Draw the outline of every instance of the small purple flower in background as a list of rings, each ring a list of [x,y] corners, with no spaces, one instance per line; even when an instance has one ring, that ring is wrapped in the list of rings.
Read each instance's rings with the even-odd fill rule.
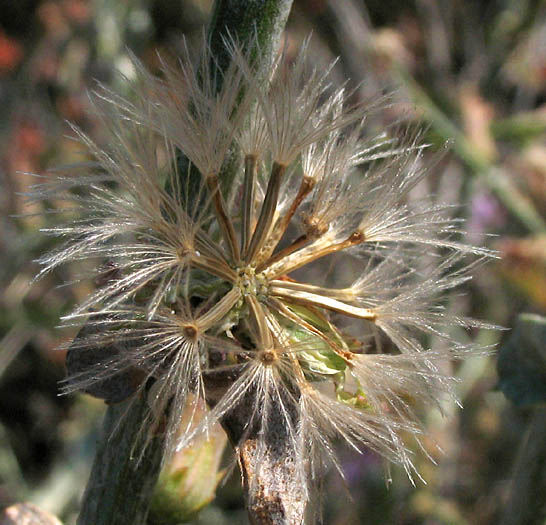
[[[380,464],[378,460],[378,456],[366,450],[364,453],[360,454],[350,452],[340,458],[341,466],[344,476],[349,488],[355,487],[357,485],[364,479],[371,468],[375,469],[380,468]]]
[[[470,211],[470,217],[468,225],[469,236],[474,243],[483,242],[484,234],[493,229],[501,228],[506,223],[506,214],[499,202],[491,193],[484,192],[474,194],[471,202]]]

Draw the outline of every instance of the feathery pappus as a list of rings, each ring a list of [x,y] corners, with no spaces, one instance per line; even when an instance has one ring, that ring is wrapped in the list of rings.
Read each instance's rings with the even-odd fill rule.
[[[143,432],[154,431],[165,417],[169,449],[184,446],[197,434],[244,405],[250,428],[268,434],[272,411],[281,419],[303,484],[328,460],[336,463],[334,442],[340,438],[358,450],[369,448],[403,467],[411,478],[415,471],[412,453],[404,439],[411,435],[418,441],[425,431],[417,416],[418,406],[439,406],[442,397],[455,397],[453,378],[443,373],[439,361],[471,357],[475,349],[452,338],[453,327],[488,327],[484,323],[446,313],[441,302],[445,293],[468,280],[475,264],[493,255],[489,250],[464,244],[461,222],[452,218],[450,206],[408,199],[408,194],[427,173],[419,134],[398,138],[387,131],[373,135],[367,124],[370,105],[349,103],[345,88],[332,88],[329,73],[307,67],[306,45],[290,65],[282,54],[272,65],[267,80],[256,79],[250,54],[231,42],[232,63],[226,71],[216,72],[213,59],[206,50],[195,67],[187,56],[176,67],[163,62],[162,77],[157,79],[136,62],[138,80],[129,99],[102,88],[94,97],[94,107],[108,139],[100,147],[81,131],[74,130],[94,161],[35,189],[40,198],[67,198],[74,221],[49,231],[67,241],[41,258],[44,273],[69,262],[96,260],[96,276],[104,276],[104,263],[111,269],[91,293],[66,319],[71,322],[86,320],[87,334],[78,341],[83,348],[105,349],[94,367],[68,378],[66,390],[90,389],[99,382],[132,368],[141,371],[139,391],[151,382],[152,417],[143,423]],[[180,440],[177,427],[187,402],[209,401],[209,415]],[[428,348],[430,335],[443,342],[439,348]],[[351,260],[351,273],[339,262],[342,256]],[[222,376],[222,388],[215,388],[215,377]]]

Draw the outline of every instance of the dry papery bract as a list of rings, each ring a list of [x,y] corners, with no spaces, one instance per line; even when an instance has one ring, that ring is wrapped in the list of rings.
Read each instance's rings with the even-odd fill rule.
[[[246,409],[246,434],[253,432],[261,438],[265,455],[274,411],[277,428],[280,415],[287,444],[302,480],[314,480],[325,462],[336,462],[335,443],[340,438],[359,451],[369,448],[403,467],[411,478],[415,473],[412,448],[403,441],[412,435],[418,442],[425,431],[416,413],[425,405],[440,406],[442,398],[455,398],[453,379],[439,362],[470,357],[478,351],[451,338],[455,328],[490,327],[484,323],[450,314],[443,305],[446,292],[468,280],[475,265],[493,255],[488,249],[465,245],[463,227],[450,206],[428,200],[412,201],[408,194],[426,174],[424,150],[418,133],[396,134],[394,128],[376,132],[366,119],[371,110],[380,112],[382,104],[349,104],[344,88],[333,88],[326,74],[308,67],[305,48],[288,64],[283,54],[274,63],[268,81],[257,81],[246,53],[231,42],[232,66],[222,74],[214,71],[214,62],[206,51],[196,67],[186,55],[176,66],[163,62],[161,79],[152,76],[139,62],[130,100],[101,87],[91,99],[107,139],[101,147],[79,130],[74,130],[93,161],[55,176],[51,182],[36,187],[36,194],[49,202],[70,201],[71,221],[47,231],[64,239],[64,244],[42,257],[45,273],[63,264],[81,261],[99,284],[64,320],[68,323],[86,323],[95,327],[74,343],[83,348],[104,348],[104,355],[93,368],[67,379],[66,391],[82,389],[131,368],[141,371],[140,390],[150,387],[152,414],[141,430],[150,435],[165,427],[169,450],[187,445],[194,436],[235,411]],[[209,414],[179,439],[179,418],[189,398],[210,401]],[[352,260],[352,285],[344,264],[332,264],[341,258]],[[428,347],[431,337],[441,342],[435,350]],[[346,331],[342,319],[351,320],[352,331]],[[182,154],[190,161],[189,165],[175,161]]]

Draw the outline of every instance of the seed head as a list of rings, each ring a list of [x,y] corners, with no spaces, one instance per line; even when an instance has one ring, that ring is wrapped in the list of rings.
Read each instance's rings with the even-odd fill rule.
[[[468,357],[473,350],[452,340],[450,326],[486,326],[445,312],[439,302],[443,293],[469,279],[468,256],[487,257],[491,252],[464,244],[459,222],[450,218],[448,206],[408,200],[408,193],[425,175],[423,152],[418,135],[399,139],[386,132],[375,135],[367,128],[368,105],[348,105],[344,89],[332,89],[327,73],[307,68],[305,46],[291,66],[280,56],[265,83],[257,80],[243,50],[231,43],[233,61],[217,91],[210,81],[212,59],[206,52],[197,68],[186,57],[179,66],[163,65],[163,80],[155,78],[136,62],[139,78],[131,102],[103,88],[94,98],[95,109],[109,137],[102,148],[77,129],[76,133],[93,158],[93,164],[37,189],[42,198],[65,196],[77,209],[77,219],[50,232],[68,239],[60,248],[42,258],[45,273],[62,264],[93,259],[96,268],[110,267],[109,277],[67,317],[68,321],[86,318],[96,329],[81,344],[93,347],[116,342],[118,353],[107,356],[91,371],[69,379],[68,389],[80,389],[133,366],[144,372],[140,388],[153,379],[151,399],[155,421],[142,422],[154,429],[169,407],[168,436],[176,435],[178,421],[188,399],[207,399],[211,407],[206,418],[174,446],[182,446],[219,419],[253,401],[247,424],[266,435],[272,410],[281,415],[294,459],[304,481],[327,459],[335,460],[333,441],[340,437],[357,450],[367,447],[402,465],[411,477],[415,465],[401,435],[420,436],[424,431],[416,415],[415,405],[438,405],[441,395],[454,396],[452,378],[440,373],[439,360]],[[180,173],[175,161],[178,151],[191,161],[191,170]],[[334,265],[348,255],[354,263],[352,275]],[[427,347],[429,334],[442,339],[441,350]],[[223,374],[223,384],[212,394],[215,378]],[[427,265],[422,262],[427,254],[435,255]]]

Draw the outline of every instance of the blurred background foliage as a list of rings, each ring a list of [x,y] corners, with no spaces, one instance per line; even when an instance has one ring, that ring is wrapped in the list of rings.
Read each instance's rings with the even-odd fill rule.
[[[60,517],[65,524],[74,523],[104,409],[102,403],[87,396],[58,397],[57,381],[63,377],[63,352],[55,348],[74,337],[77,329],[54,329],[60,316],[89,291],[89,284],[57,286],[77,278],[77,268],[62,268],[32,284],[37,267],[33,260],[50,247],[52,241],[39,230],[53,223],[55,217],[40,215],[41,205],[26,203],[24,195],[46,169],[82,160],[82,149],[71,137],[68,120],[100,140],[100,130],[89,109],[88,92],[99,81],[128,93],[125,77],[132,79],[131,52],[153,69],[157,69],[157,53],[173,61],[184,37],[196,41],[209,17],[212,0],[0,0],[0,507],[28,500]],[[520,312],[546,313],[546,2],[535,0],[450,1],[422,0],[295,0],[284,40],[288,54],[296,52],[304,37],[312,31],[311,60],[320,67],[340,55],[334,74],[337,81],[349,78],[356,99],[373,99],[386,91],[395,90],[393,105],[370,120],[376,128],[401,118],[426,124],[426,139],[445,152],[413,197],[433,193],[438,201],[461,203],[471,242],[497,248],[501,258],[477,269],[473,280],[446,307],[511,328]],[[402,472],[393,468],[393,484],[386,490],[383,464],[373,455],[344,452],[345,483],[333,471],[325,477],[325,524],[499,524],[509,495],[513,464],[533,410],[514,407],[498,389],[495,357],[475,359],[456,367],[464,409],[446,406],[447,419],[436,413],[424,414],[431,432],[424,445],[439,465],[435,466],[420,452],[418,463],[426,483],[413,488]],[[220,486],[217,498],[197,517],[198,523],[247,523],[236,473]],[[508,332],[461,332],[460,339],[488,345],[501,342]],[[433,443],[438,443],[445,454],[439,454]]]

